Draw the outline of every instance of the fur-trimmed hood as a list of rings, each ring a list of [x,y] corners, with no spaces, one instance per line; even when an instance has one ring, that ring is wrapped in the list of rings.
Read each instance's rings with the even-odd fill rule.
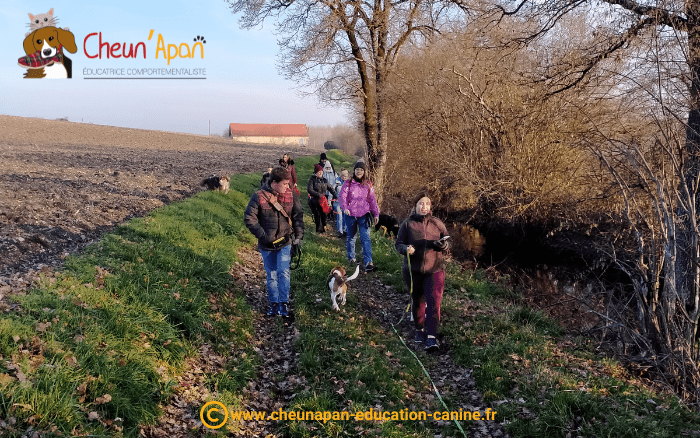
[[[292,166],[294,165],[294,161],[291,157],[288,162],[285,163],[284,159],[280,157],[279,162],[280,166],[283,167]]]

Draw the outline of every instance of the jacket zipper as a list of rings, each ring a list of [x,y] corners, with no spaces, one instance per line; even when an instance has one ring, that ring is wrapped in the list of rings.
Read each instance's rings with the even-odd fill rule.
[[[421,273],[425,271],[426,260],[427,244],[427,239],[424,237],[427,237],[427,235],[426,216],[424,216],[423,219],[423,230],[424,244],[423,257],[421,269]]]

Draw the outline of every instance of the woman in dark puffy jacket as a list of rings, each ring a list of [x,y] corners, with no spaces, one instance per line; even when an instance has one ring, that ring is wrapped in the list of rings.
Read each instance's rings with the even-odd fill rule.
[[[327,192],[331,193],[333,199],[337,198],[336,193],[331,183],[326,180],[323,176],[323,168],[318,164],[314,164],[314,173],[311,177],[307,185],[307,190],[309,197],[308,203],[312,213],[316,227],[316,233],[324,233],[326,225],[326,214],[323,210],[321,204],[322,198],[326,201],[325,196]]]
[[[406,288],[410,290],[412,278],[413,285],[412,296],[412,307],[413,317],[416,329],[415,342],[425,342],[425,349],[429,351],[439,349],[436,337],[440,322],[440,307],[443,294],[445,278],[445,266],[444,253],[448,248],[447,239],[441,239],[447,235],[446,228],[442,221],[432,216],[431,211],[431,201],[423,192],[416,198],[412,212],[408,218],[401,224],[395,245],[398,252],[405,256],[402,273]],[[410,257],[410,271],[408,263]]]

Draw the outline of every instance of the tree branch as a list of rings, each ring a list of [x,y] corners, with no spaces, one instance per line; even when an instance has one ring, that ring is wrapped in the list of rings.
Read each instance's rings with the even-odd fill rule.
[[[641,5],[637,2],[632,0],[601,0],[609,4],[621,6],[623,8],[640,16],[646,16],[654,20],[656,24],[667,26],[679,31],[687,31],[687,19],[672,13],[665,9],[657,7]]]

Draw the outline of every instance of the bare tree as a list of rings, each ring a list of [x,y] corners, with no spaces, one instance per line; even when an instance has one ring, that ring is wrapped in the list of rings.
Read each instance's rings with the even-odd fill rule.
[[[579,86],[602,68],[616,68],[607,61],[639,45],[659,42],[659,34],[667,33],[675,59],[663,59],[657,43],[653,56],[634,58],[634,63],[646,63],[658,83],[652,87],[643,87],[654,104],[646,118],[659,126],[658,135],[650,145],[644,142],[618,142],[607,137],[608,153],[602,153],[597,144],[592,146],[621,189],[637,250],[635,262],[617,260],[619,266],[627,272],[635,287],[646,347],[655,355],[655,364],[677,378],[676,385],[689,391],[696,400],[700,399],[699,385],[697,335],[700,301],[699,229],[697,219],[700,166],[700,1],[566,0],[539,2],[526,0],[502,3],[496,6],[501,23],[507,16],[526,17],[540,25],[535,31],[515,39],[525,45],[547,36],[566,15],[586,7],[599,21],[590,27],[593,37],[587,47],[577,56],[539,72],[539,80],[551,86],[550,96]],[[626,75],[631,63],[622,62],[617,65],[619,76]],[[669,119],[682,125],[681,134],[669,128]],[[649,158],[649,151],[656,149],[656,160],[667,163],[664,167]],[[668,66],[676,69],[675,74],[666,75]],[[636,183],[630,182],[628,175],[635,175]],[[617,92],[625,93],[624,85]],[[635,187],[642,188],[643,196]]]
[[[397,57],[406,43],[414,38],[426,38],[435,33],[446,18],[452,3],[448,1],[424,0],[376,0],[372,2],[362,2],[355,0],[226,0],[234,13],[243,13],[239,23],[244,29],[259,25],[268,17],[278,18],[277,29],[281,36],[282,68],[288,76],[314,86],[326,101],[347,101],[354,98],[360,101],[366,142],[366,158],[377,192],[381,197],[384,181],[384,171],[388,141],[386,128],[387,116],[383,94],[386,84],[394,70]]]

